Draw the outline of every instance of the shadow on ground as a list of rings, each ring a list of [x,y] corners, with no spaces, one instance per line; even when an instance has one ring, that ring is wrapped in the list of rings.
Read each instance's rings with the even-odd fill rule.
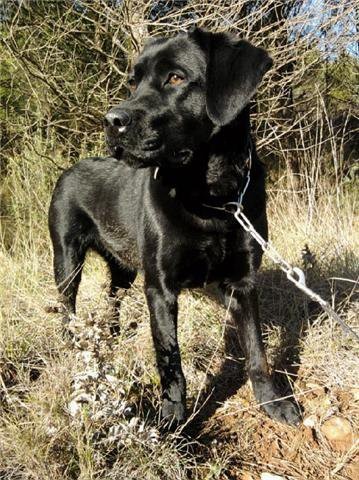
[[[274,382],[280,395],[290,395],[293,391],[291,386],[294,382],[301,364],[300,353],[301,340],[305,337],[308,328],[318,317],[323,312],[319,304],[311,300],[298,290],[296,286],[288,281],[284,273],[277,269],[261,271],[258,276],[258,285],[260,305],[260,314],[263,336],[266,343],[266,349],[274,374]],[[244,357],[239,344],[235,326],[231,321],[227,321],[224,334],[224,360],[219,370],[215,375],[207,374],[206,385],[200,395],[199,400],[189,413],[195,418],[189,423],[188,433],[192,438],[198,436],[206,422],[224,402],[237,392],[247,379]],[[343,280],[356,278],[357,274],[355,267],[358,263],[357,258],[351,253],[340,257],[330,259],[325,268],[316,267],[306,272],[307,285],[327,300],[334,298],[336,307],[345,311],[345,301],[349,298],[353,301],[356,294],[353,288],[353,283]],[[342,280],[331,280],[334,278]]]

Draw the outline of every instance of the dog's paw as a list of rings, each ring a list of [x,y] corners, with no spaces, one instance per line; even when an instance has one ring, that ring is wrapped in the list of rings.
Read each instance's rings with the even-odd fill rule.
[[[301,418],[299,410],[297,406],[293,403],[289,401],[285,400],[275,401],[264,405],[261,407],[265,410],[269,417],[279,422],[291,425],[297,425],[301,422]]]
[[[167,429],[174,429],[184,421],[186,416],[185,405],[181,402],[174,402],[168,399],[164,399],[162,404],[161,411],[161,421]]]

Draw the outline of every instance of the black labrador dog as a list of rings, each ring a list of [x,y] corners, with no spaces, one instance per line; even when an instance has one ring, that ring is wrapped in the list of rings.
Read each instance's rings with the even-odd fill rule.
[[[299,413],[294,403],[278,399],[268,367],[260,332],[255,276],[261,262],[262,250],[236,221],[230,210],[224,207],[227,203],[236,201],[243,190],[249,173],[251,178],[243,200],[244,212],[262,236],[267,237],[265,197],[265,174],[251,138],[248,102],[272,62],[266,51],[228,34],[207,32],[197,28],[170,38],[153,38],[148,42],[133,69],[128,81],[130,97],[110,110],[105,117],[105,133],[111,157],[82,160],[63,174],[56,185],[49,212],[49,224],[54,253],[55,279],[69,315],[75,312],[75,301],[86,251],[91,248],[100,254],[108,263],[111,275],[111,295],[115,296],[118,289],[128,289],[134,280],[138,269],[142,270],[151,321],[151,327],[163,394],[161,416],[168,421],[182,422],[186,413],[186,386],[177,338],[177,298],[183,288],[209,288],[230,311],[238,328],[239,340],[247,361],[247,368],[256,398],[270,417],[293,425],[299,422]]]

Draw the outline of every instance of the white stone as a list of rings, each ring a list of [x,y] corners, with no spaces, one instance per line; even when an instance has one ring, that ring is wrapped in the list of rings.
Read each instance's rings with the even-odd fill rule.
[[[314,428],[316,426],[317,422],[317,417],[315,415],[311,415],[307,417],[303,420],[303,425],[306,427],[310,428]]]

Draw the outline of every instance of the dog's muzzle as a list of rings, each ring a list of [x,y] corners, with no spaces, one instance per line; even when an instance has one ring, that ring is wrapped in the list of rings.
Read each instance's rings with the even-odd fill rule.
[[[193,156],[193,151],[189,149],[172,149],[167,148],[159,133],[154,131],[148,132],[148,137],[138,139],[135,146],[128,145],[129,141],[128,135],[130,125],[133,130],[133,119],[130,111],[117,107],[113,107],[106,115],[104,119],[104,127],[107,144],[111,155],[117,158],[121,157],[124,150],[130,154],[129,164],[133,167],[142,168],[152,166],[158,166],[175,167],[186,166],[191,160]]]

